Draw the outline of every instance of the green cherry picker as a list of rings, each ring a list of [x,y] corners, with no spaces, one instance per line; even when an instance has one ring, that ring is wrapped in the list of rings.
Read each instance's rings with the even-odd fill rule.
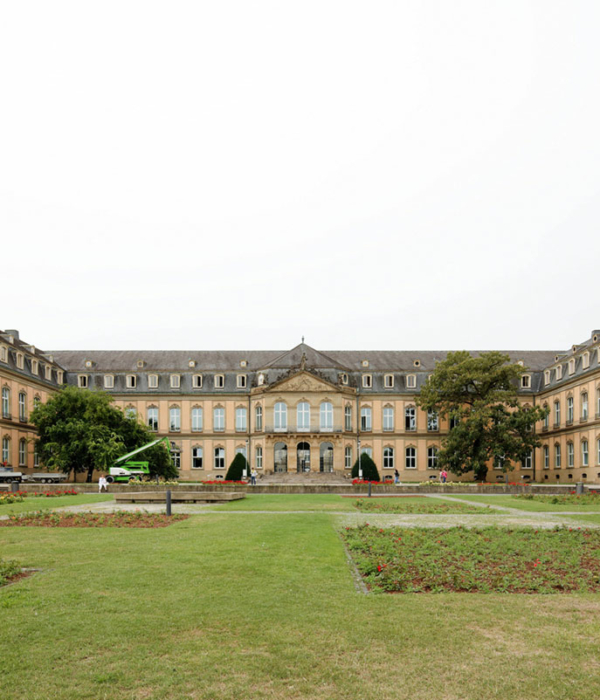
[[[146,461],[131,461],[130,458],[158,444],[163,443],[168,451],[171,449],[171,444],[167,436],[153,441],[129,453],[122,456],[115,461],[106,479],[108,483],[121,482],[129,482],[135,480],[140,480],[145,476],[150,476],[149,463]]]

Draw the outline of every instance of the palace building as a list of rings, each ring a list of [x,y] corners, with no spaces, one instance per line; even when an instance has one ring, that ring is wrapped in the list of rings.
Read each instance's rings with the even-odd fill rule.
[[[318,351],[303,342],[289,351],[44,351],[21,340],[17,330],[0,331],[0,362],[2,463],[30,472],[39,466],[35,451],[35,429],[27,419],[36,402],[45,400],[63,384],[109,392],[126,414],[147,424],[158,436],[168,435],[181,481],[223,477],[235,454],[242,451],[259,473],[332,471],[347,475],[360,452],[370,453],[384,479],[398,469],[402,481],[424,481],[438,476],[437,451],[449,424],[417,408],[415,400],[423,383],[447,353],[442,351]],[[519,390],[522,402],[549,406],[551,415],[537,427],[542,443],[524,463],[516,465],[509,479],[547,483],[600,482],[600,331],[593,331],[587,340],[565,351],[510,351],[510,359],[526,367]],[[504,474],[490,463],[488,481],[504,480]]]

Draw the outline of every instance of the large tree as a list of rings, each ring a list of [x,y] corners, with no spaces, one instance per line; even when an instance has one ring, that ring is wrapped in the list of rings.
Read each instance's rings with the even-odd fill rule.
[[[488,464],[491,459],[505,471],[513,468],[513,462],[525,460],[532,450],[541,444],[534,431],[535,423],[544,418],[548,410],[538,406],[524,406],[518,397],[517,388],[526,367],[511,362],[509,356],[500,352],[487,352],[473,358],[467,351],[450,352],[446,359],[437,364],[435,370],[421,390],[417,403],[422,409],[437,414],[440,418],[451,417],[453,426],[442,440],[442,446],[438,453],[438,465],[459,475],[472,471],[476,480],[485,480]]]
[[[75,479],[77,473],[87,472],[87,482],[91,481],[94,469],[107,472],[116,458],[152,441],[156,436],[134,417],[127,417],[112,404],[113,398],[104,392],[93,392],[73,387],[65,387],[55,394],[44,404],[38,404],[31,415],[31,422],[36,426],[38,434],[37,447],[41,461],[49,468],[69,473],[73,471]],[[169,453],[162,445],[158,445],[141,454],[139,458],[148,461],[151,474],[169,478],[178,475]]]

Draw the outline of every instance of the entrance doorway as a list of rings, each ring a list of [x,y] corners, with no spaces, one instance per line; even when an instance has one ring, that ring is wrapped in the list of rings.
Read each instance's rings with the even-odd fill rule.
[[[309,443],[305,442],[299,442],[297,448],[297,472],[310,472],[310,447]]]
[[[320,472],[334,472],[334,458],[333,446],[331,442],[325,442],[320,444]]]
[[[279,442],[274,444],[274,472],[277,473],[287,472],[287,461],[288,453],[286,443]]]

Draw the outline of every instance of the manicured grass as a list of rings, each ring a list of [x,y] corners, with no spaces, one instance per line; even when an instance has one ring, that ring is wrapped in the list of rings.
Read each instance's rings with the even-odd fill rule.
[[[352,501],[355,507],[362,512],[366,512],[379,514],[392,513],[436,514],[469,513],[485,514],[490,512],[494,514],[499,513],[497,511],[475,506],[425,497],[401,497],[393,498],[385,497],[383,498],[361,498]]]
[[[511,593],[544,593],[586,591],[600,592],[600,530],[562,528],[553,530],[536,530],[529,528],[510,530],[495,527],[472,529],[458,527],[442,529],[421,528],[381,529],[367,524],[354,528],[346,527],[344,537],[360,571],[373,588],[390,592],[424,592],[465,591]]]
[[[28,496],[21,502],[17,502],[0,506],[0,515],[8,515],[21,513],[30,511],[45,510],[60,507],[113,500],[114,496],[110,494],[82,494],[73,496],[43,497],[34,497]]]
[[[259,514],[236,518],[220,513],[203,514],[160,530],[6,528],[0,531],[1,555],[44,570],[0,591],[2,669],[0,695],[3,700],[143,700],[239,700],[399,700],[561,699],[595,700],[600,693],[600,670],[594,660],[600,643],[600,595],[537,596],[465,594],[366,596],[356,591],[333,515],[299,515]]]
[[[595,504],[585,505],[577,504],[577,502],[569,502],[564,504],[547,502],[538,500],[528,500],[519,498],[509,495],[493,496],[456,494],[456,498],[493,505],[503,506],[531,512],[548,512],[571,511],[584,513],[589,512],[600,512],[600,496],[599,502]]]
[[[249,493],[245,499],[217,506],[213,510],[246,510],[269,511],[325,511],[350,512],[354,510],[351,499],[334,494],[255,494]]]
[[[600,525],[600,513],[590,514],[583,513],[580,515],[566,515],[564,516],[566,519],[579,521],[583,522],[587,522]]]

